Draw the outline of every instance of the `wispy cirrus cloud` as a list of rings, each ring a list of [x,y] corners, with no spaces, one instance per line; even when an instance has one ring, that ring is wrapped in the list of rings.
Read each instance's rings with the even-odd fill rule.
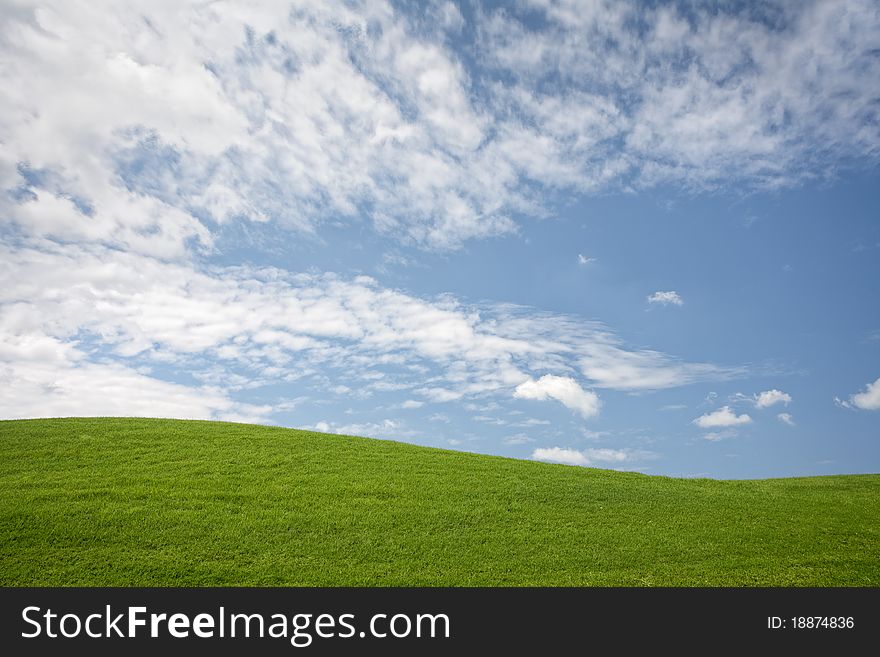
[[[545,313],[535,308],[408,292],[355,273],[296,272],[266,265],[268,257],[224,258],[223,247],[249,231],[318,242],[330,228],[362,229],[385,240],[383,265],[413,265],[412,249],[453,251],[474,240],[519,233],[530,217],[551,218],[563,199],[660,187],[687,191],[779,188],[832,177],[844,166],[877,160],[880,149],[875,90],[863,81],[877,78],[878,9],[869,2],[807,2],[757,8],[733,5],[524,2],[502,8],[435,2],[417,5],[390,2],[264,3],[246,8],[230,2],[128,3],[18,0],[0,7],[0,86],[0,234],[0,415],[129,414],[269,421],[309,403],[387,396],[384,407],[446,426],[457,405],[563,405],[575,423],[596,416],[603,391],[641,392],[744,376],[750,369],[684,358],[626,341],[616,329],[574,314]],[[330,430],[405,435],[412,430],[399,418],[325,424]],[[518,427],[547,427],[549,419],[515,422],[493,409],[474,415]],[[873,384],[843,404],[874,409]],[[573,450],[588,462],[616,462],[612,454]],[[681,306],[681,295],[667,289],[654,302]],[[723,428],[727,421],[720,410],[703,421]]]
[[[519,9],[487,12],[482,26],[481,56],[516,80],[506,92],[518,111],[568,147],[567,158],[576,168],[586,186],[628,183],[641,188],[668,181],[694,189],[724,186],[734,179],[760,187],[788,186],[818,176],[833,175],[841,159],[850,154],[876,159],[878,140],[874,91],[862,82],[880,67],[874,52],[880,28],[880,12],[869,2],[835,3],[821,2],[763,5],[760,9],[745,5],[703,6],[695,3],[651,5],[605,1],[590,3],[534,1],[522,3]],[[562,105],[579,111],[542,112],[545,107]],[[536,24],[525,17],[535,11],[543,20]]]
[[[644,450],[597,448],[589,448],[584,450],[556,447],[549,448],[536,448],[531,455],[534,460],[582,466],[608,465],[619,465],[636,461],[642,461],[655,458],[657,454]]]
[[[795,426],[795,422],[791,414],[782,412],[777,415],[777,419],[781,422],[789,426]]]
[[[880,73],[874,50],[880,31],[879,11],[871,2],[807,2],[757,10],[732,6],[711,11],[698,5],[654,6],[600,2],[576,10],[565,3],[528,3],[502,11],[474,7],[468,25],[454,4],[438,2],[415,11],[390,3],[270,3],[240,11],[234,3],[116,3],[110,2],[19,2],[4,9],[0,39],[6,64],[0,71],[6,99],[0,112],[0,185],[13,193],[4,200],[2,219],[29,236],[91,240],[164,257],[179,257],[183,248],[212,246],[212,228],[239,222],[270,222],[308,234],[328,221],[368,219],[379,232],[429,249],[456,249],[468,240],[515,232],[520,216],[545,214],[547,202],[560,190],[583,193],[672,183],[690,189],[725,186],[732,181],[760,187],[779,187],[833,174],[842,163],[860,157],[875,161],[880,148],[874,91],[862,82]],[[464,58],[450,38],[467,39],[477,56]]]
[[[60,339],[51,336],[31,334],[12,335],[0,330],[0,371],[3,381],[0,391],[0,417],[5,419],[83,416],[126,416],[220,420],[243,422],[265,422],[281,405],[261,405],[236,401],[230,391],[218,386],[181,384],[152,377],[148,369],[121,362],[89,359],[83,351]]]
[[[227,393],[312,377],[335,395],[360,395],[392,390],[406,395],[402,409],[490,396],[557,400],[585,418],[599,413],[598,395],[584,387],[589,384],[599,388],[648,390],[683,385],[699,378],[739,376],[742,371],[708,364],[681,363],[659,352],[630,350],[606,327],[567,316],[536,313],[533,309],[504,305],[469,306],[450,297],[424,299],[384,287],[369,277],[344,278],[329,274],[293,274],[273,268],[233,267],[201,267],[100,247],[43,244],[42,248],[1,248],[0,331],[8,340],[3,359],[14,366],[28,359],[25,338],[43,339],[64,346],[67,366],[75,369],[88,362],[118,363],[130,368],[179,368],[199,380],[225,384]],[[15,408],[17,375],[10,378],[6,412]]]

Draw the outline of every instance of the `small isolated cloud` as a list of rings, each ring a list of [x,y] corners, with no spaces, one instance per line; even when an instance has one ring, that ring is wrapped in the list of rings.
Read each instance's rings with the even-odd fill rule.
[[[774,405],[778,403],[789,404],[792,400],[791,395],[776,389],[771,389],[773,390],[763,391],[755,396],[755,406],[760,409],[766,408]]]
[[[635,460],[653,458],[657,456],[655,453],[639,450],[600,448],[592,448],[581,450],[557,447],[537,448],[533,451],[532,458],[536,460],[573,465],[588,466],[600,463],[609,463],[618,464]]]
[[[500,426],[508,425],[508,422],[500,418],[484,415],[477,415],[472,417],[472,420],[479,422]]]
[[[726,429],[719,431],[709,432],[703,435],[703,439],[710,442],[716,442],[737,436],[737,431],[730,429]]]
[[[504,439],[503,442],[506,445],[521,445],[530,443],[535,441],[534,439],[524,434],[520,433],[509,437]]]
[[[646,297],[649,303],[659,305],[668,305],[683,306],[683,300],[679,294],[675,291],[658,291]]]
[[[596,262],[596,258],[586,256],[582,254],[578,254],[578,263],[581,265],[585,265],[590,264]]]
[[[863,410],[880,410],[880,377],[872,383],[867,384],[866,389],[862,392],[851,395],[848,401],[835,397],[835,402],[839,405],[845,408],[857,408]]]
[[[401,404],[401,408],[406,409],[418,409],[424,405],[424,401],[412,400],[406,400]]]
[[[791,414],[787,413],[778,413],[777,418],[782,422],[790,426],[795,426],[795,423]]]
[[[536,448],[531,456],[535,460],[566,464],[571,465],[587,466],[591,464],[584,454],[576,450],[557,447],[550,448]]]
[[[693,420],[694,424],[702,428],[730,427],[747,424],[752,421],[748,414],[737,415],[729,406],[724,406],[719,409],[701,416]]]
[[[416,391],[422,394],[428,399],[433,402],[442,403],[459,400],[464,395],[460,392],[440,387],[432,387],[430,388],[422,388]]]
[[[545,426],[551,424],[549,420],[534,418],[529,418],[519,423],[518,422],[518,426]]]
[[[594,392],[585,390],[572,378],[553,375],[543,375],[538,381],[530,379],[516,387],[513,396],[519,399],[545,400],[549,398],[555,399],[570,409],[579,413],[586,419],[598,415],[601,405],[600,399]]]

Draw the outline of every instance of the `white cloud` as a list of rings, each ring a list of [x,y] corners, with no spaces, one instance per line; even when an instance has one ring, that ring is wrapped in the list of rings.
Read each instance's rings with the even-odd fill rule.
[[[490,121],[470,96],[468,71],[443,43],[444,29],[455,29],[454,10],[442,12],[441,23],[429,30],[386,3],[301,5],[292,11],[285,3],[249,7],[245,13],[226,3],[140,3],[136,10],[104,2],[49,1],[5,13],[2,32],[5,65],[0,84],[14,90],[0,115],[6,175],[14,181],[18,162],[55,175],[55,185],[34,192],[39,198],[3,215],[23,230],[42,235],[87,231],[92,237],[131,248],[119,217],[178,232],[177,243],[183,245],[191,233],[204,238],[203,225],[188,212],[194,207],[204,209],[216,222],[277,220],[291,228],[310,231],[330,217],[353,217],[366,207],[376,229],[433,248],[454,248],[464,240],[514,231],[508,214],[522,205],[515,185],[524,173],[497,148],[478,150]],[[59,227],[57,207],[73,196],[84,199],[97,208],[89,220],[68,207],[69,220]],[[119,201],[126,199],[148,207],[124,209]],[[158,242],[145,231],[137,242]],[[136,178],[128,174],[132,164],[141,170]]]
[[[703,439],[710,442],[718,442],[727,439],[732,438],[737,436],[736,431],[728,429],[728,430],[709,432],[703,435]]]
[[[680,296],[676,291],[657,291],[647,297],[647,301],[652,304],[682,306],[684,302]]]
[[[515,434],[517,435],[510,436],[504,439],[502,442],[507,445],[522,445],[534,442],[536,440],[524,434]]]
[[[728,427],[749,424],[752,420],[748,414],[737,415],[729,406],[724,406],[714,411],[705,414],[693,420],[693,423],[702,428]]]
[[[393,438],[407,438],[415,436],[416,432],[406,429],[405,424],[398,420],[386,419],[379,422],[373,422],[342,424],[335,423],[331,421],[319,421],[311,428],[318,432],[386,439]]]
[[[119,363],[89,362],[85,353],[73,346],[50,336],[33,334],[16,336],[0,331],[0,373],[4,381],[0,389],[0,417],[5,419],[86,416],[124,416],[218,420],[264,423],[273,408],[269,406],[240,403],[230,398],[222,389],[211,386],[193,387],[160,380]]]
[[[581,265],[585,265],[595,263],[597,259],[592,257],[588,257],[582,254],[578,254],[578,263]]]
[[[424,401],[414,400],[406,400],[401,404],[401,408],[406,409],[418,409],[424,405]]]
[[[377,231],[431,249],[455,249],[468,240],[516,232],[515,215],[545,215],[557,192],[589,193],[672,184],[692,190],[733,184],[776,188],[832,175],[842,162],[876,161],[880,140],[874,120],[875,93],[864,81],[877,78],[880,64],[872,54],[880,32],[880,18],[870,1],[796,3],[768,11],[769,19],[738,7],[677,9],[602,2],[576,9],[566,3],[474,10],[474,39],[466,42],[467,58],[450,45],[464,35],[462,14],[452,3],[411,6],[381,2],[263,3],[242,11],[233,3],[126,3],[44,0],[2,9],[0,85],[6,92],[0,112],[0,186],[20,192],[16,200],[4,193],[0,220],[36,238],[84,239],[166,258],[179,258],[192,246],[212,247],[205,222],[271,221],[308,234],[327,222],[367,217]],[[535,11],[546,20],[526,20]]]
[[[463,395],[461,392],[444,388],[436,387],[431,388],[422,388],[416,391],[425,396],[430,402],[441,403],[460,400]]]
[[[433,6],[429,22],[382,3],[299,6],[293,20],[287,6],[261,5],[243,13],[224,3],[144,3],[136,13],[109,3],[47,2],[4,10],[0,39],[4,60],[0,81],[9,94],[0,111],[0,200],[0,220],[17,235],[0,253],[0,329],[10,338],[47,337],[61,344],[90,343],[78,351],[80,362],[142,369],[159,364],[184,366],[198,382],[212,383],[220,396],[203,414],[218,414],[236,392],[322,373],[326,389],[347,395],[353,379],[362,383],[356,395],[405,390],[430,402],[450,402],[514,389],[533,398],[554,398],[588,418],[599,411],[599,397],[564,374],[577,370],[595,388],[651,390],[740,376],[745,370],[704,363],[684,363],[658,351],[629,349],[601,324],[501,305],[466,306],[451,298],[429,301],[384,288],[365,276],[347,280],[331,275],[294,275],[270,268],[210,267],[201,260],[230,223],[274,221],[294,230],[314,231],[325,221],[367,214],[378,231],[430,248],[454,248],[466,240],[515,230],[512,213],[543,214],[540,198],[568,188],[591,192],[637,174],[640,164],[608,147],[637,132],[630,110],[591,91],[592,83],[559,96],[525,69],[505,82],[484,83],[449,46],[444,30],[461,30],[460,13],[452,6]],[[566,57],[579,29],[566,27],[572,15],[551,10],[546,33],[530,34],[511,13],[512,26],[549,58]],[[530,53],[507,51],[506,34],[493,31],[503,15],[476,12],[488,68]],[[681,18],[647,12],[662,43]],[[616,55],[611,58],[626,85],[634,79]],[[608,26],[619,29],[626,10],[614,9]],[[15,408],[17,378],[11,378],[8,408]],[[535,372],[554,372],[534,381]]]
[[[779,421],[790,426],[795,426],[795,423],[791,414],[782,412],[784,413],[778,413],[777,417]]]
[[[836,400],[839,404],[845,407],[853,407],[864,410],[880,410],[880,377],[872,383],[867,384],[865,390],[855,394],[850,397],[848,402]]]
[[[583,390],[579,384],[572,378],[547,374],[537,380],[529,379],[516,387],[513,396],[519,399],[525,399],[544,400],[550,398],[557,400],[570,409],[579,413],[585,418],[590,418],[598,415],[602,403],[594,392]]]
[[[655,390],[669,388],[707,380],[717,381],[743,375],[744,370],[737,368],[724,368],[704,363],[683,363],[657,351],[625,349],[610,336],[595,335],[593,339],[585,340],[578,346],[578,352],[581,356],[579,363],[581,372],[598,387],[620,390]]]
[[[633,460],[636,458],[645,458],[647,453],[641,452],[633,452],[629,450],[622,449],[598,448],[588,448],[582,452],[593,462],[620,463]]]
[[[766,408],[774,405],[778,403],[789,404],[792,400],[791,396],[788,394],[779,390],[773,389],[772,390],[764,391],[755,396],[755,406],[760,409]]]
[[[367,396],[373,392],[405,390],[423,396],[408,401],[448,402],[500,394],[519,386],[519,396],[556,399],[588,418],[599,411],[599,398],[569,377],[549,374],[535,382],[529,373],[546,369],[564,371],[577,364],[594,386],[628,390],[665,388],[699,380],[728,378],[742,372],[706,364],[680,363],[657,351],[628,351],[607,328],[572,317],[537,313],[530,309],[499,306],[466,307],[449,296],[432,302],[382,287],[367,277],[345,279],[329,274],[291,274],[274,269],[200,267],[97,246],[55,245],[49,242],[34,248],[0,246],[0,333],[12,336],[47,336],[65,345],[76,338],[94,345],[81,356],[88,361],[117,362],[127,367],[170,363],[185,369],[198,379],[224,386],[224,394],[320,374],[325,388],[343,395],[346,388]],[[218,376],[217,367],[236,372],[234,376]],[[8,379],[7,386],[15,396],[16,379]]]
[[[568,449],[556,447],[550,448],[537,448],[533,451],[532,458],[536,460],[566,464],[570,465],[587,466],[591,463],[584,454],[576,450]]]
[[[504,426],[510,423],[500,418],[489,416],[482,415],[478,415],[471,418],[473,421],[480,422],[487,424],[499,426]]]
[[[565,154],[579,160],[581,174],[600,183],[625,176],[639,188],[670,182],[698,189],[729,184],[734,180],[761,187],[789,186],[816,176],[830,176],[844,152],[875,159],[880,135],[872,125],[874,93],[863,85],[866,75],[876,75],[880,64],[871,54],[880,32],[880,18],[869,0],[840,3],[813,1],[767,7],[758,13],[737,5],[707,7],[702,5],[645,7],[642,3],[619,3],[603,0],[590,4],[527,2],[522,11],[506,8],[486,15],[484,59],[516,80],[516,91],[530,100],[517,106],[546,133],[558,136],[576,134],[576,145]],[[550,116],[585,117],[579,126],[574,117],[562,122],[545,119],[539,108],[579,94],[580,112],[554,113]],[[536,11],[546,22],[539,27],[525,16]],[[596,98],[595,89],[616,90]],[[848,120],[857,127],[848,132]],[[625,145],[616,149],[615,138]],[[550,88],[538,91],[542,82]]]
[[[557,447],[537,448],[532,452],[532,458],[536,460],[583,466],[589,466],[597,464],[620,464],[626,462],[655,458],[656,454],[641,450],[601,448],[590,448],[583,450],[579,450]]]

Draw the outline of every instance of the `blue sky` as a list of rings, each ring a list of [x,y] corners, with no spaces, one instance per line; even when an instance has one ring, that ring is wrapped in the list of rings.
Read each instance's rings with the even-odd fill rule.
[[[266,3],[246,9],[236,3],[17,2],[4,5],[0,30],[0,187],[0,418],[132,414],[256,422],[379,437],[453,449],[675,476],[738,478],[868,472],[880,470],[880,114],[880,9],[872,2],[688,3],[535,2],[510,3]]]

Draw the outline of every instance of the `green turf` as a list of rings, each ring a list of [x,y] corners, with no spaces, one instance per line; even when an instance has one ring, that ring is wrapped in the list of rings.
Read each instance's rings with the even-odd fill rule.
[[[61,419],[0,422],[0,585],[590,585],[877,586],[880,582],[880,474],[752,481],[685,480],[532,462],[425,448],[400,443],[230,423],[134,419]]]

